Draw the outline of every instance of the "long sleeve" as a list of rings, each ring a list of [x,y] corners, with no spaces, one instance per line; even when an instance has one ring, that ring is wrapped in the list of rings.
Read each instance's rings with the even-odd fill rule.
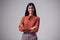
[[[26,32],[30,31],[29,30],[24,24],[24,18],[23,16],[21,21],[22,22],[20,22],[18,27],[19,31]]]
[[[36,26],[36,28],[30,30],[30,32],[33,32],[34,33],[38,31],[40,22],[40,18],[38,17],[36,21],[36,24],[33,26]]]
[[[23,24],[24,26],[24,19],[23,21],[24,17],[23,16],[18,26],[19,31],[25,30],[24,29]],[[21,25],[22,25],[22,26],[21,27]]]

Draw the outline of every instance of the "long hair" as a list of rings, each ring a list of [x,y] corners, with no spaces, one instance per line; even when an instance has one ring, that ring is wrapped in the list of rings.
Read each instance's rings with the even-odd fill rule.
[[[29,6],[33,6],[34,10],[33,15],[36,16],[37,16],[36,11],[35,5],[33,3],[29,3],[26,8],[25,15],[26,16],[30,15],[29,14],[28,9]]]

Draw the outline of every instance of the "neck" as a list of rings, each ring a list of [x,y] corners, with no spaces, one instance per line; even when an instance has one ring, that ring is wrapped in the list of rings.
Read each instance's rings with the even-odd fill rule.
[[[29,16],[33,16],[32,12],[31,14],[30,12]]]

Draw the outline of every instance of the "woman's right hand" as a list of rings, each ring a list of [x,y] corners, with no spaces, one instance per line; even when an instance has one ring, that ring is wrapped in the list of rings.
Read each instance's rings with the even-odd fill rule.
[[[24,29],[24,28],[22,24],[20,24],[19,27],[19,31],[25,30]]]

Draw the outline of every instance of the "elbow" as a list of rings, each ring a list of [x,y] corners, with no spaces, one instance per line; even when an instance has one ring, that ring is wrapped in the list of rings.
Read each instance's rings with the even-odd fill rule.
[[[19,31],[23,31],[24,29],[25,28],[19,25],[18,28]]]

